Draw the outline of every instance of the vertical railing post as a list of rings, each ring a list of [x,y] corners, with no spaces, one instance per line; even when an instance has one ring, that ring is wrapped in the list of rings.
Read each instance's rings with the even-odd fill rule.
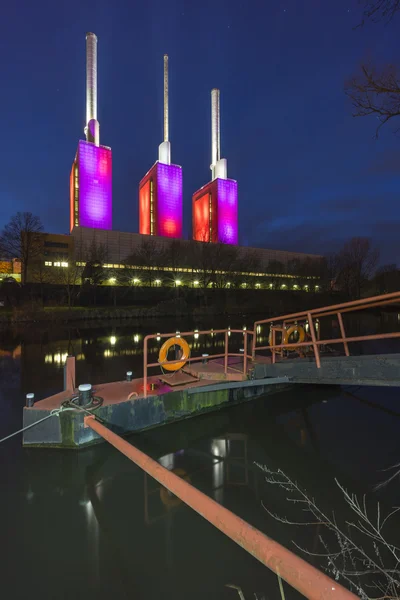
[[[276,345],[276,331],[274,327],[272,325],[272,364],[275,364],[276,360],[275,343]]]
[[[248,342],[248,334],[247,329],[244,333],[244,356],[243,361],[244,359],[243,368],[243,374],[246,375],[247,373],[247,362]]]
[[[254,324],[253,333],[252,352],[252,360],[255,361],[256,347],[256,343],[257,339],[256,334],[257,336],[257,329],[256,324]]]
[[[228,332],[226,329],[225,334],[225,347],[224,366],[224,373],[227,374],[228,370],[228,349],[229,339]]]
[[[346,338],[345,330],[343,321],[342,316],[342,315],[339,311],[337,314],[342,339],[345,340]],[[345,341],[343,341],[344,351],[345,351],[345,355],[348,356],[350,355],[349,350],[348,343]]]
[[[316,360],[317,368],[321,367],[320,355],[315,332],[314,324],[312,318],[312,316],[310,312],[308,312],[307,315],[313,346],[315,358]]]
[[[147,395],[147,351],[148,341],[146,336],[144,339],[144,345],[143,372],[144,392],[144,396],[146,399]]]
[[[67,357],[64,367],[64,390],[72,394],[74,392],[76,385],[76,374],[75,361],[75,357],[71,355]]]

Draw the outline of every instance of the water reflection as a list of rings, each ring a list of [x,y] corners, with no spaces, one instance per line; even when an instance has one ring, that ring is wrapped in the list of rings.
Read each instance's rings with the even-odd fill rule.
[[[280,598],[276,579],[250,556],[204,522],[201,517],[169,495],[163,493],[159,485],[106,444],[77,453],[21,449],[18,438],[0,449],[1,480],[4,484],[0,498],[3,535],[8,548],[0,568],[3,588],[11,600],[34,594],[44,600],[56,598],[84,598],[90,600],[137,598],[211,599],[237,598],[237,592],[225,590],[228,583],[240,586],[246,597]],[[264,509],[296,519],[298,508],[287,504],[285,492],[265,483],[264,476],[255,463],[266,465],[272,470],[281,469],[309,491],[321,507],[343,516],[343,500],[334,480],[336,476],[345,487],[355,492],[371,491],[372,486],[383,479],[382,469],[400,461],[398,389],[345,390],[300,388],[129,437],[130,441],[166,467],[189,479],[192,484],[291,549],[294,541],[312,551],[320,551],[317,529],[296,531],[275,521]],[[19,337],[9,333],[3,337],[0,358],[0,429],[5,435],[20,426],[24,392],[34,390],[38,398],[62,387],[62,361],[65,354],[76,354],[79,380],[104,381],[120,378],[129,368],[139,377],[142,366],[142,340],[146,329],[109,327],[95,329],[29,332]],[[152,323],[151,331],[208,329],[207,324]],[[194,338],[198,352],[215,348],[223,341],[217,335]],[[397,484],[381,491],[382,505],[398,505],[400,500]],[[243,318],[238,323],[230,322],[232,328],[243,329]],[[237,337],[238,347],[243,343],[242,332]],[[286,598],[296,597],[285,587]],[[155,341],[151,351],[159,351]],[[263,327],[257,335],[265,335]]]

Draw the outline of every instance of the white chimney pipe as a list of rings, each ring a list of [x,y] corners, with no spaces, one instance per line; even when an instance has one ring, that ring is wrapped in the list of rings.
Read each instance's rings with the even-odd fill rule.
[[[98,146],[99,144],[99,123],[97,119],[97,36],[93,33],[86,33],[86,123],[85,132],[87,141],[91,142]]]
[[[212,179],[218,178],[223,179],[227,179],[227,163],[226,159],[221,159],[220,156],[220,90],[215,88],[211,92],[211,137],[212,144],[211,153],[212,163],[210,167],[212,171]]]
[[[159,162],[166,164],[171,164],[171,146],[169,140],[169,121],[168,90],[168,56],[166,53],[164,56],[164,111],[163,115],[164,133],[164,141],[160,144],[159,149]]]
[[[164,142],[169,142],[169,121],[168,98],[168,55],[165,54],[164,57]]]
[[[220,158],[220,93],[219,89],[214,88],[211,92],[211,114],[212,148],[212,165],[215,166]]]

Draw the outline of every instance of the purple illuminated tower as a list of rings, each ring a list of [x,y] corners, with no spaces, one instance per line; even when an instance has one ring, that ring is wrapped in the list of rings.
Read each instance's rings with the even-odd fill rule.
[[[87,33],[86,38],[86,124],[85,129],[86,141],[80,140],[72,168],[70,178],[70,231],[75,227],[85,227],[105,229],[112,229],[112,157],[111,148],[100,145],[99,123],[97,119],[97,36],[93,33]]]
[[[238,244],[238,188],[236,180],[227,179],[227,160],[220,157],[220,101],[218,89],[213,89],[211,93],[212,150],[212,163],[210,167],[212,172],[212,181],[207,184],[194,193],[192,203],[193,239],[198,241],[215,243]]]
[[[182,238],[182,231],[183,210],[182,203],[182,170],[180,166],[171,164],[171,147],[169,139],[168,79],[168,56],[164,54],[164,140],[159,147],[159,158],[140,182],[139,187],[139,232],[142,234],[175,238]]]

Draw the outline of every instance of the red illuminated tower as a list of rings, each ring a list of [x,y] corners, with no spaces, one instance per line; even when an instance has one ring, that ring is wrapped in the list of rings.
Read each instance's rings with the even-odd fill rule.
[[[192,203],[193,239],[198,241],[215,243],[238,244],[238,236],[237,208],[238,204],[237,182],[227,178],[227,159],[220,159],[220,110],[219,89],[213,89],[211,93],[212,151],[212,161],[211,168],[213,180],[194,193]]]
[[[168,84],[168,56],[164,54],[164,140],[159,147],[159,158],[139,183],[139,232],[142,234],[175,238],[182,238],[183,209],[182,204],[182,170],[180,166],[171,164],[171,148],[169,140]]]

